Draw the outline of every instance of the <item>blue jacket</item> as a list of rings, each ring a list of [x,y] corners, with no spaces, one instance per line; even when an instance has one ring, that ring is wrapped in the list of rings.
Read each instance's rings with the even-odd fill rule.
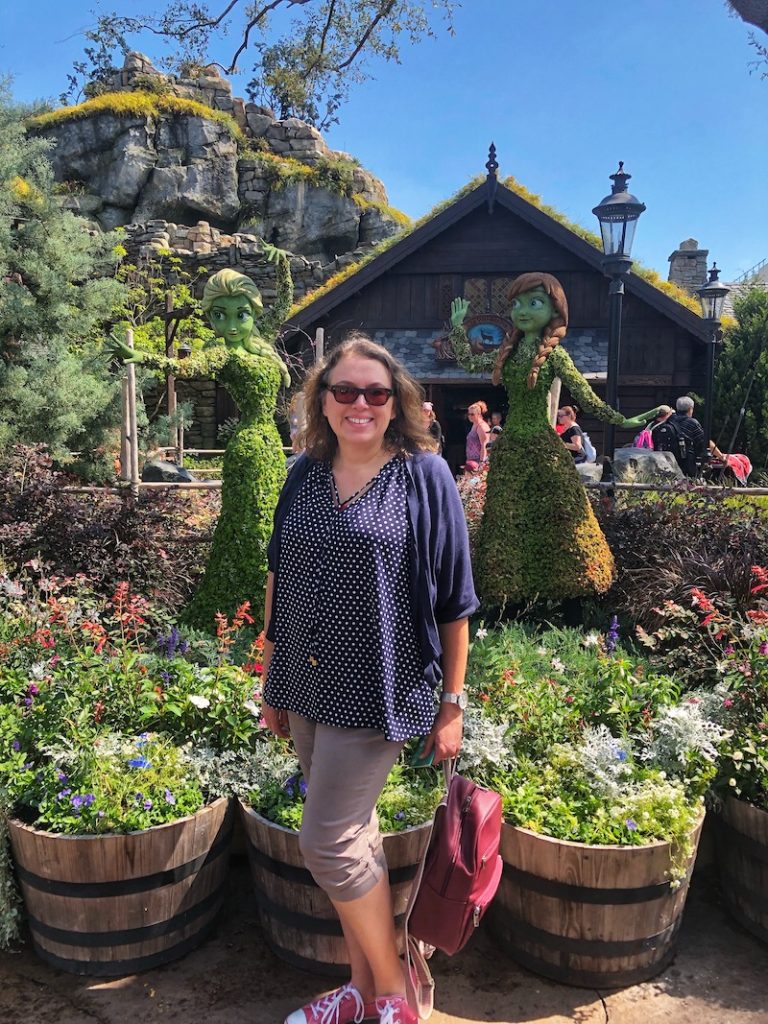
[[[442,654],[438,625],[469,617],[479,606],[473,583],[466,522],[456,484],[444,459],[431,453],[418,453],[405,460],[409,476],[408,502],[411,566],[411,601],[423,659],[425,679],[433,686],[438,686],[443,676],[440,659]],[[276,507],[273,534],[268,547],[268,565],[274,576],[272,615],[266,629],[266,638],[274,642],[276,598],[279,585],[279,558],[281,534],[286,515],[312,463],[306,455],[300,455],[289,474]]]

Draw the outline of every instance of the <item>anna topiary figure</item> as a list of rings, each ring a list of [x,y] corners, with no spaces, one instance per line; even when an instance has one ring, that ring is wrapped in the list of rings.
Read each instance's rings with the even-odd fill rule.
[[[451,313],[451,339],[459,364],[471,372],[493,372],[493,383],[505,385],[510,403],[507,424],[491,448],[484,513],[476,542],[475,581],[480,597],[486,605],[497,606],[538,598],[563,600],[607,591],[615,574],[612,554],[595,518],[571,456],[549,423],[547,396],[554,377],[560,377],[578,404],[603,420],[627,428],[640,425],[655,415],[655,409],[629,420],[600,400],[559,344],[567,329],[568,315],[567,299],[559,282],[549,274],[531,273],[519,276],[510,287],[512,331],[503,342],[497,355],[472,353],[462,324],[470,305],[460,298],[453,301]]]
[[[213,630],[217,611],[230,616],[244,600],[249,600],[257,629],[261,629],[267,568],[266,553],[275,505],[285,477],[285,461],[274,415],[279,386],[291,384],[287,367],[275,350],[274,339],[292,304],[293,290],[287,254],[263,243],[266,258],[277,263],[277,299],[265,314],[258,288],[251,279],[228,268],[213,275],[205,285],[202,306],[216,335],[225,342],[182,360],[141,352],[115,341],[111,350],[126,362],[131,361],[181,377],[212,376],[225,386],[240,407],[241,419],[226,447],[222,477],[222,505],[204,578],[182,617],[185,622],[202,629]]]

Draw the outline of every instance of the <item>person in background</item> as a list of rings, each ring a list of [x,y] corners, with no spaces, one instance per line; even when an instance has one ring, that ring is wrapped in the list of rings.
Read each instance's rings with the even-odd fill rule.
[[[424,421],[421,388],[387,350],[356,332],[315,368],[304,386],[306,423],[304,447],[287,480],[276,509],[268,556],[269,571],[265,608],[263,715],[271,732],[293,741],[308,787],[298,842],[307,867],[331,900],[341,922],[351,965],[351,981],[289,1014],[285,1024],[349,1024],[372,1018],[382,1024],[417,1024],[417,1014],[408,1006],[403,966],[398,955],[389,880],[374,805],[407,739],[424,736],[420,756],[438,763],[457,754],[461,746],[469,616],[478,608],[472,578],[466,522],[455,481],[446,462],[436,455]]]
[[[557,424],[562,424],[564,428],[560,436],[565,446],[570,452],[576,465],[587,461],[583,443],[583,431],[576,421],[577,414],[574,406],[565,406],[557,410]]]
[[[676,400],[676,411],[669,419],[679,431],[685,439],[686,445],[686,457],[681,467],[686,476],[690,478],[697,476],[699,462],[708,459],[708,443],[701,423],[693,416],[694,402],[689,396],[682,396]]]
[[[490,419],[491,423],[490,428],[490,434],[488,442],[489,448],[502,432],[502,413],[497,410],[491,411]]]
[[[437,447],[437,454],[442,455],[445,440],[441,426],[435,414],[432,402],[424,401],[422,404],[422,410],[425,420],[426,427],[428,432],[435,442]]]
[[[467,415],[471,425],[466,439],[465,454],[465,466],[472,462],[478,465],[486,460],[488,439],[490,435],[488,426],[483,416],[483,407],[487,408],[483,402],[478,402],[470,405],[467,411]]]

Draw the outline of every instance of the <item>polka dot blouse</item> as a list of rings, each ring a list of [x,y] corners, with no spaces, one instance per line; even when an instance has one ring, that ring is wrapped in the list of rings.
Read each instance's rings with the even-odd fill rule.
[[[308,472],[285,519],[280,548],[281,584],[277,592],[275,645],[264,693],[265,702],[327,725],[378,729],[392,742],[428,733],[435,719],[434,693],[426,681],[410,603],[410,570],[406,480],[408,474],[402,457],[390,459],[365,492],[345,507],[335,508],[333,480],[329,464],[317,463]]]

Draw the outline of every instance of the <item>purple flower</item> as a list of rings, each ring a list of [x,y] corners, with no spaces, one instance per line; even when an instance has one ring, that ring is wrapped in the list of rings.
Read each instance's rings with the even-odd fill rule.
[[[35,684],[31,683],[28,687],[27,691],[29,695],[33,697],[39,695],[40,691],[39,687]]]
[[[638,826],[635,820],[631,818],[625,820],[625,824],[628,830],[633,831],[637,830]]]
[[[166,671],[160,672],[160,677],[163,682],[165,686],[169,686],[173,680],[172,674]]]
[[[79,810],[83,803],[83,796],[79,795],[75,795],[70,798],[70,802],[74,808]]]
[[[144,794],[140,792],[135,792],[134,802],[138,804],[142,803],[144,800]]]
[[[728,644],[724,649],[724,653],[727,655],[733,654],[735,650],[735,648],[733,644]]]
[[[26,697],[23,702],[26,707],[30,707],[32,706],[34,702],[32,697]]]
[[[68,780],[67,776],[63,771],[58,771],[57,776],[59,782],[65,784]]]
[[[72,793],[71,788],[63,788],[57,795],[57,800],[63,800]]]
[[[105,812],[103,810],[99,810],[101,811],[98,811],[97,816],[98,818],[102,818],[105,816]]]
[[[617,747],[615,756],[621,763],[626,762],[628,757],[627,752]]]
[[[299,781],[299,792],[301,797],[305,799],[307,792],[307,785],[306,780],[302,777]]]
[[[609,631],[606,637],[605,648],[608,653],[613,653],[615,650],[619,636],[620,631],[619,629],[618,618],[615,614],[611,620]]]
[[[89,807],[95,802],[95,795],[91,793],[87,793],[89,794],[84,794],[82,798],[84,806]]]
[[[150,799],[146,799],[143,803],[143,807],[145,810],[149,810],[153,807],[152,800]]]
[[[178,654],[184,655],[188,651],[190,647],[189,642],[185,640],[181,640],[178,646]]]
[[[128,760],[128,766],[137,769],[144,769],[151,768],[151,764],[147,758],[142,756]]]
[[[13,751],[18,752],[20,749],[20,743],[18,740],[14,740],[12,744],[12,747]]]
[[[167,803],[171,805],[175,805],[176,801],[175,797],[169,789],[165,789],[164,796]]]
[[[768,641],[763,641],[759,646],[758,651],[759,649],[759,654],[764,656],[768,654]]]
[[[394,818],[397,820],[403,820],[405,817],[405,812],[401,811],[399,811],[395,813]]]

